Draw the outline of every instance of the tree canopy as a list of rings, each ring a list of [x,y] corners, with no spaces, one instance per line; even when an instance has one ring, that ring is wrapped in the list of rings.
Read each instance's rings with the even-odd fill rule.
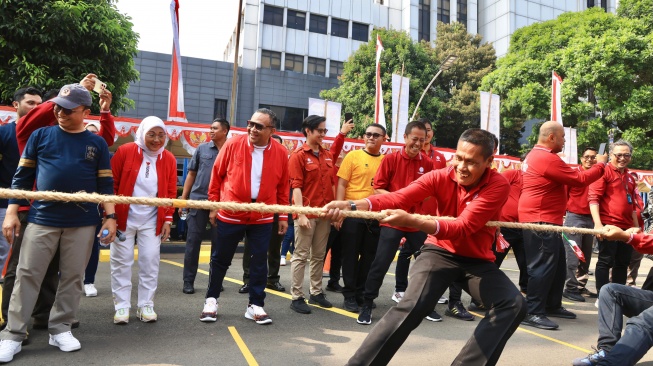
[[[132,24],[129,17],[118,12],[113,0],[5,0],[0,3],[0,100],[6,104],[11,102],[15,89],[26,86],[34,86],[46,90],[58,88],[66,84],[78,82],[88,73],[94,73],[105,83],[113,95],[112,111],[117,111],[133,104],[126,96],[129,84],[138,78],[133,59],[136,54],[138,36],[132,29]],[[92,110],[99,112],[97,97]]]
[[[653,35],[650,20],[653,13],[653,1],[621,0],[619,15],[605,13],[601,8],[592,8],[580,13],[565,13],[553,20],[518,29],[512,36],[508,54],[497,62],[497,69],[485,77],[482,84],[484,90],[491,89],[502,97],[501,114],[503,131],[522,129],[525,121],[532,119],[547,120],[550,116],[551,86],[552,70],[562,77],[562,113],[564,125],[578,128],[579,154],[584,146],[596,146],[608,140],[608,132],[612,132],[615,139],[622,137],[636,143],[633,162],[633,167],[650,168],[653,150],[651,124],[653,120]],[[502,131],[502,143],[507,153],[517,155],[531,146],[519,146],[516,140],[507,140]]]
[[[427,42],[415,42],[403,31],[377,29],[373,31],[368,44],[363,45],[344,63],[344,71],[339,80],[339,87],[321,92],[323,98],[342,103],[344,112],[353,112],[356,125],[355,134],[360,135],[368,124],[373,121],[374,111],[375,77],[375,54],[376,36],[378,33],[385,48],[381,60],[382,83],[384,94],[385,114],[389,134],[393,133],[390,123],[393,119],[391,107],[392,95],[391,85],[392,73],[400,74],[404,63],[404,76],[410,78],[409,105],[409,115],[412,115],[419,97],[448,55],[456,54],[459,58],[452,67],[441,74],[423,99],[419,108],[418,115],[436,122],[436,132],[434,137],[440,146],[454,147],[460,134],[467,128],[479,126],[480,116],[479,96],[477,90],[483,77],[493,70],[496,58],[494,48],[488,44],[481,44],[481,36],[468,34],[464,26],[459,23],[447,24],[437,23],[437,39],[434,45]]]

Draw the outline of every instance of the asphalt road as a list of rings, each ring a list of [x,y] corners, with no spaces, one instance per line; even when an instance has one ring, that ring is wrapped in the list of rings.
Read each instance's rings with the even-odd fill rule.
[[[244,317],[248,296],[237,293],[242,275],[241,262],[242,254],[237,254],[224,285],[225,289],[221,297],[218,321],[214,323],[201,323],[199,318],[203,305],[204,290],[208,281],[208,264],[202,264],[196,283],[197,294],[187,295],[181,293],[183,254],[162,254],[158,291],[154,307],[159,316],[159,322],[146,324],[135,319],[136,288],[133,289],[131,319],[128,325],[119,326],[112,323],[113,309],[110,288],[109,263],[101,262],[97,277],[98,298],[82,298],[79,316],[81,327],[73,332],[83,345],[79,352],[65,353],[49,345],[47,331],[34,330],[30,332],[31,341],[13,360],[14,365],[269,365],[343,365],[360,344],[372,327],[356,324],[356,315],[337,308],[329,310],[314,307],[311,315],[297,314],[289,308],[291,296],[287,293],[268,292],[265,309],[274,321],[271,325],[261,326]],[[580,303],[565,302],[564,306],[578,314],[577,320],[560,320],[560,330],[548,331],[521,326],[508,343],[498,365],[570,365],[572,359],[587,354],[596,342],[597,311],[592,302]],[[449,365],[472,333],[479,320],[467,322],[446,317],[439,323],[424,321],[411,335],[392,361],[390,365]],[[394,286],[394,265],[387,276],[373,315],[374,323],[395,303],[390,299]],[[518,274],[514,258],[509,256],[502,267],[515,283]],[[282,282],[288,289],[290,266],[281,267]],[[342,305],[342,295],[328,292],[327,297],[338,307]],[[640,272],[645,276],[653,263],[644,258]],[[639,364],[653,366],[653,353],[649,353]],[[138,266],[134,265],[133,284],[137,283]],[[438,305],[438,311],[443,315],[446,305]],[[465,294],[462,301],[467,305],[471,299]]]

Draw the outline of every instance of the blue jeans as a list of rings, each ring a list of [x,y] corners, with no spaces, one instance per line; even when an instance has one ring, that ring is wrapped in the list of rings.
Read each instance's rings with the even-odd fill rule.
[[[288,228],[282,242],[281,251],[281,257],[285,258],[288,252],[290,251],[291,255],[294,251],[294,226],[289,223]]]
[[[607,351],[607,357],[601,361],[598,365],[633,365],[644,356],[653,345],[653,292],[618,284],[611,283],[604,285],[601,289],[599,297],[599,317],[598,321],[599,329],[598,348]],[[623,336],[621,336],[624,315],[630,318],[627,322],[626,329]]]
[[[224,278],[231,263],[237,247],[242,238],[247,234],[250,252],[249,303],[259,306],[264,306],[265,290],[267,279],[267,255],[272,229],[272,223],[251,225],[227,223],[217,220],[217,231],[218,241],[212,243],[208,287],[206,298],[212,297],[218,299]]]

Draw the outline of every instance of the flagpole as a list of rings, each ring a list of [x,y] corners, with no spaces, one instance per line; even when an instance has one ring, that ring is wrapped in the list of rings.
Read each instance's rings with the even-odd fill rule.
[[[230,108],[230,112],[229,117],[231,120],[232,125],[236,126],[236,115],[235,117],[237,94],[238,67],[239,46],[240,34],[241,22],[242,0],[239,0],[238,9],[238,16],[236,30],[236,41],[235,46],[233,67],[232,78],[231,99]]]

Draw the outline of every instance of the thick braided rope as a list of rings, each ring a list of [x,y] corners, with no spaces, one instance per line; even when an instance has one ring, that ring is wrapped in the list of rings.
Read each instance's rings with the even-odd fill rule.
[[[0,189],[0,198],[8,198],[51,201],[104,203],[125,204],[136,204],[160,207],[191,208],[199,209],[270,213],[286,213],[325,216],[322,208],[276,205],[268,205],[260,203],[215,202],[209,201],[187,200],[106,195],[82,192],[72,193],[66,193],[51,191],[33,191],[4,189]],[[508,222],[490,221],[485,225],[492,227],[500,227],[540,231],[572,233],[596,235],[605,233],[598,230],[582,228],[565,227],[553,225],[532,224]],[[343,211],[343,215],[347,217],[380,220],[389,215],[387,211],[376,212],[364,211]],[[414,216],[423,220],[452,220],[456,218],[413,214]]]

